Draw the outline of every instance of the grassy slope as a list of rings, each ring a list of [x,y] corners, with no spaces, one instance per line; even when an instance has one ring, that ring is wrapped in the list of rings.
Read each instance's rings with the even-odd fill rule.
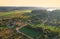
[[[13,11],[5,12],[0,12],[0,16],[4,16],[3,17],[7,16],[7,17],[12,15],[15,14],[22,14],[26,12],[31,12],[31,10],[17,10]]]
[[[37,24],[39,25],[32,24],[28,24],[31,26],[35,28],[40,27],[44,29],[48,29],[55,32],[59,32],[60,34],[60,27],[54,26],[47,26],[46,24],[46,26],[43,24]]]

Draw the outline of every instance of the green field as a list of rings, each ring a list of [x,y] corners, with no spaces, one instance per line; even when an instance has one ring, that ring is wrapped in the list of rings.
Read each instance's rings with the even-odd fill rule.
[[[17,10],[13,11],[5,12],[0,12],[0,17],[7,17],[15,14],[19,14],[19,15],[23,14],[27,12],[31,12],[31,10]]]
[[[36,39],[38,35],[39,37],[40,33],[40,32],[36,30],[30,29],[32,28],[23,27],[23,28],[19,30],[23,33]]]

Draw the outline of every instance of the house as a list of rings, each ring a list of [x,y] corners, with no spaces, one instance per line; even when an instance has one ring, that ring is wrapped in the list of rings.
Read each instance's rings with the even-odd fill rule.
[[[15,24],[19,26],[22,26],[23,24],[23,22],[16,22]]]

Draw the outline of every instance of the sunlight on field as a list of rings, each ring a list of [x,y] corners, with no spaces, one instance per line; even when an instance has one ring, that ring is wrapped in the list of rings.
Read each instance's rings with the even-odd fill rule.
[[[6,16],[14,14],[18,14],[18,13],[22,14],[26,12],[32,12],[32,10],[14,10],[14,11],[2,12],[0,12],[0,16]]]
[[[32,10],[18,10],[16,11],[25,12],[32,12]]]

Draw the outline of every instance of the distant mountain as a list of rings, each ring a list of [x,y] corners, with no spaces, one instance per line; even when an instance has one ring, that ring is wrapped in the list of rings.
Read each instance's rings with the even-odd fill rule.
[[[18,10],[26,10],[28,9],[33,10],[37,10],[44,9],[46,8],[36,7],[0,7],[0,11],[7,11]]]

